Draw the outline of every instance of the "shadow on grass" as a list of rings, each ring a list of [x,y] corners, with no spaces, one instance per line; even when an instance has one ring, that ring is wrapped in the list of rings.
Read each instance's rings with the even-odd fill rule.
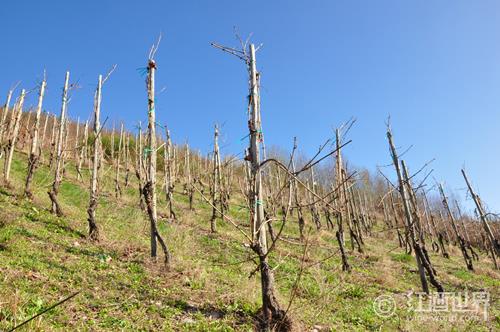
[[[82,238],[86,238],[86,235],[80,231],[74,229],[67,225],[62,223],[63,222],[58,222],[50,220],[38,220],[45,224],[48,230],[54,230],[59,233],[65,233],[73,237]]]
[[[224,308],[218,308],[210,304],[206,305],[197,306],[190,304],[185,301],[181,300],[176,300],[169,303],[169,305],[176,308],[182,310],[186,314],[196,314],[198,313],[212,320],[217,320],[222,319],[230,315],[236,318],[236,325],[244,325],[251,324],[255,327],[260,325],[261,320],[258,313],[250,313],[243,310],[238,309],[234,310],[228,310]]]
[[[78,247],[66,246],[65,251],[76,255],[85,256],[93,258],[96,258],[100,260],[105,260],[108,256],[116,261],[117,257],[116,253],[112,252],[105,252],[104,250],[100,249],[92,250],[84,248]]]
[[[7,190],[9,186],[8,184],[3,184],[3,186],[0,186],[0,195],[2,195],[10,197],[14,197],[15,195],[12,194],[8,191]]]

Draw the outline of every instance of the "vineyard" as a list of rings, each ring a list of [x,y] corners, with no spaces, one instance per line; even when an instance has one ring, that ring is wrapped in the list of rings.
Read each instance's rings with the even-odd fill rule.
[[[248,112],[240,121],[248,124],[243,155],[222,154],[220,147],[221,126],[215,124],[211,151],[206,155],[186,144],[172,142],[169,124],[157,123],[156,98],[157,54],[161,38],[151,48],[139,75],[145,80],[143,117],[148,122],[122,123],[108,117],[101,104],[114,79],[115,66],[97,77],[92,112],[85,121],[71,117],[71,96],[78,88],[69,71],[65,73],[59,112],[48,112],[43,108],[47,83],[46,74],[35,87],[12,86],[0,114],[0,160],[2,172],[0,191],[0,330],[46,330],[301,331],[403,331],[426,330],[489,331],[500,329],[500,225],[498,216],[488,210],[473,184],[473,175],[459,169],[449,171],[461,173],[474,212],[466,211],[455,195],[434,179],[429,165],[406,165],[404,150],[397,145],[398,130],[387,120],[387,156],[388,163],[374,173],[352,167],[343,154],[358,141],[349,135],[355,119],[341,124],[309,159],[298,153],[300,137],[290,142],[290,151],[267,148],[264,134],[266,109],[261,109],[261,76],[257,60],[261,47],[240,39],[241,48],[231,48],[212,42],[213,50],[229,61],[239,61],[248,78],[248,95],[240,97]],[[442,320],[432,319],[421,320],[418,310],[407,308],[410,297],[445,300],[451,294],[480,294],[486,311],[469,319]],[[388,296],[395,302],[391,312],[377,306],[380,296]],[[24,106],[27,95],[36,95],[37,103],[32,109]],[[463,309],[477,314],[476,303],[468,304]]]

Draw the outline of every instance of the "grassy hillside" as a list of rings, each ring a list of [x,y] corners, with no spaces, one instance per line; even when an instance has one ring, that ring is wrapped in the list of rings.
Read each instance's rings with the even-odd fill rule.
[[[173,261],[171,270],[165,270],[161,263],[153,264],[149,258],[149,228],[147,216],[138,208],[136,182],[132,182],[119,201],[114,198],[112,171],[105,170],[106,179],[97,211],[101,239],[100,243],[92,243],[85,238],[87,230],[86,211],[88,200],[88,173],[84,183],[77,182],[73,165],[68,164],[66,176],[59,195],[66,217],[58,218],[48,213],[49,199],[46,193],[53,177],[45,166],[38,169],[33,185],[35,200],[30,202],[21,197],[27,158],[23,155],[15,155],[12,186],[0,189],[0,330],[7,330],[68,295],[80,290],[76,297],[30,322],[22,329],[48,331],[54,330],[201,331],[250,331],[255,327],[260,306],[260,285],[251,256],[251,250],[243,245],[242,236],[232,225],[218,220],[218,234],[210,234],[210,207],[196,195],[195,211],[189,211],[187,198],[179,192],[175,197],[178,221],[172,224],[160,219],[160,230],[172,251]],[[491,269],[491,263],[483,253],[474,273],[467,271],[457,248],[450,248],[452,258],[447,260],[431,252],[432,260],[447,291],[488,290],[491,294],[490,319],[486,322],[454,322],[416,321],[415,314],[406,310],[404,293],[421,290],[413,258],[402,251],[393,235],[378,227],[366,241],[365,254],[348,251],[353,270],[349,273],[342,272],[338,247],[333,234],[329,230],[310,231],[306,247],[299,242],[296,222],[292,220],[286,227],[286,236],[271,258],[281,302],[287,308],[290,298],[294,298],[289,310],[298,330],[352,331],[421,330],[486,331],[500,329],[500,309],[498,299],[500,292],[500,273]],[[372,302],[381,294],[393,294],[399,303],[396,315],[386,319],[376,316]],[[244,226],[247,222],[247,212],[233,203],[230,215]],[[160,194],[160,217],[163,213],[164,197]]]

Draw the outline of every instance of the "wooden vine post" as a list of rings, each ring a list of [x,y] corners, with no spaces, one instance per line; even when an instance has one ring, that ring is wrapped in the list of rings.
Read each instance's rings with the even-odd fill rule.
[[[155,75],[157,67],[153,58],[158,46],[152,48],[150,54],[147,69],[148,76],[146,81],[147,85],[148,101],[148,131],[147,142],[148,146],[143,149],[147,156],[146,160],[147,168],[145,183],[142,191],[143,193],[150,221],[150,234],[151,256],[155,262],[157,258],[157,239],[163,250],[165,258],[164,260],[167,267],[170,263],[170,253],[163,239],[160,235],[157,226],[157,206],[156,183],[156,171],[157,157],[156,134],[155,103]]]
[[[125,170],[124,185],[126,189],[129,185],[130,165],[130,137],[129,133],[126,134],[125,145],[124,155],[125,161],[124,159],[125,166]]]
[[[56,145],[56,136],[57,118],[55,114],[54,113],[53,118],[51,130],[50,146],[49,163],[49,167],[51,171],[53,170],[55,153]]]
[[[20,123],[26,92],[23,88],[22,92],[12,111],[13,117],[11,117],[12,123],[9,123],[9,127],[6,148],[6,154],[4,168],[4,180],[6,184],[9,184],[11,166],[14,153],[15,147],[19,133]]]
[[[250,141],[248,150],[246,151],[245,160],[248,161],[246,169],[247,173],[247,184],[246,188],[250,214],[250,223],[251,235],[249,239],[251,248],[259,258],[258,265],[261,277],[262,310],[263,316],[261,327],[264,331],[274,330],[291,331],[293,322],[287,315],[286,311],[282,309],[275,295],[274,273],[268,262],[268,250],[267,239],[268,225],[264,212],[262,177],[260,150],[262,135],[261,117],[260,108],[259,79],[260,75],[257,70],[256,61],[256,50],[254,44],[250,44],[248,48],[242,42],[242,50],[238,50],[211,43],[215,47],[236,56],[246,63],[249,76],[248,115],[248,124]]]
[[[389,127],[387,131],[387,136],[391,153],[393,164],[395,168],[399,184],[398,188],[400,193],[406,218],[406,222],[405,226],[411,241],[412,246],[414,250],[418,269],[419,271],[422,288],[425,293],[429,293],[428,283],[426,277],[426,271],[432,285],[436,288],[438,292],[443,292],[444,288],[443,287],[436,278],[435,271],[431,265],[429,260],[422,247],[416,234],[415,225],[414,214],[410,207],[410,198],[407,191],[409,186],[409,177],[403,160],[400,165],[398,156],[393,141],[392,134]],[[403,175],[402,168],[405,173],[405,178]]]
[[[49,113],[45,112],[44,117],[44,122],[42,134],[40,142],[40,148],[42,149],[46,146],[45,141],[48,124],[49,117]],[[43,153],[40,155],[40,159],[42,159]]]
[[[297,215],[299,230],[300,237],[301,241],[305,240],[304,232],[305,224],[305,220],[302,208],[301,196],[299,191],[299,187],[296,179],[294,176],[293,183],[294,201],[295,203]],[[294,153],[292,153],[291,160],[290,160],[293,174],[296,172]],[[297,149],[296,137],[294,137],[294,142],[293,151]]]
[[[479,260],[479,257],[473,248],[469,233],[468,229],[467,231],[466,223],[462,214],[460,206],[457,200],[455,198],[455,205],[457,209],[458,214],[458,218],[461,222],[462,229],[465,236],[466,245],[469,250],[471,255],[472,255],[472,259],[477,260]]]
[[[89,194],[89,204],[87,210],[88,218],[87,218],[89,230],[89,238],[94,241],[99,240],[99,229],[96,220],[96,209],[98,204],[99,194],[100,171],[101,171],[104,155],[102,147],[101,132],[102,130],[100,121],[102,94],[102,87],[115,69],[116,65],[111,69],[104,79],[99,74],[96,90],[94,95],[93,134],[93,146],[92,163],[89,159],[89,168],[92,164]],[[81,170],[81,164],[85,160],[87,155],[88,127],[88,120],[85,125],[84,138],[84,142],[81,147],[78,169],[79,167]]]
[[[255,48],[254,44],[250,44],[248,62],[250,90],[249,99],[249,123],[250,144],[248,154],[246,158],[250,163],[251,178],[250,188],[251,226],[252,234],[253,238],[252,249],[259,257],[259,266],[261,274],[261,281],[264,323],[263,329],[268,330],[277,324],[282,324],[285,326],[290,323],[284,311],[281,307],[275,295],[274,274],[268,262],[267,231],[267,225],[265,220],[264,209],[262,181],[262,171],[260,167],[260,143],[262,131],[261,127],[260,98],[258,80],[259,75],[257,71],[256,64]]]
[[[143,143],[142,124],[139,120],[138,128],[138,132],[136,140],[136,176],[138,180],[139,206],[140,205],[141,210],[145,210],[144,199],[143,195],[144,177],[144,164]]]
[[[77,178],[81,181],[83,181],[83,176],[81,172],[82,168],[83,165],[88,157],[87,155],[88,149],[88,135],[89,123],[88,119],[85,123],[84,128],[83,139],[80,141],[79,146],[79,151],[77,151],[77,155],[78,155],[76,167],[77,174]],[[90,167],[90,163],[88,164],[89,166],[87,167]],[[94,107],[95,109],[95,104]],[[95,118],[95,113],[94,116]]]
[[[31,109],[28,109],[27,114],[27,118],[24,116],[26,119],[24,123],[21,127],[23,129],[22,131],[22,135],[20,135],[20,145],[19,149],[20,151],[24,151],[25,146],[28,140],[28,136],[30,135],[30,127],[31,113],[32,115]],[[22,120],[23,116],[22,116],[21,121],[22,123]]]
[[[166,142],[164,146],[164,170],[165,176],[164,183],[166,195],[166,204],[168,208],[168,218],[174,220],[176,219],[176,215],[173,209],[173,204],[174,196],[173,198],[174,186],[175,186],[173,176],[173,162],[172,143],[170,135],[170,132],[165,125]]]
[[[321,221],[320,214],[317,207],[317,204],[313,195],[317,195],[317,186],[315,178],[314,170],[314,166],[310,168],[310,173],[311,193],[307,192],[309,193],[309,198],[310,210],[311,216],[316,226],[317,230],[321,230]]]
[[[74,144],[74,148],[73,153],[74,151],[75,168],[77,172],[77,178],[80,182],[82,179],[80,175],[81,175],[78,168],[80,155],[79,150],[80,152],[80,127],[81,127],[80,123],[80,119],[78,116],[77,120],[76,131]]]
[[[341,255],[342,263],[342,271],[350,271],[351,268],[348,262],[347,255],[345,250],[344,241],[344,232],[343,227],[344,219],[347,218],[347,214],[346,209],[347,205],[345,193],[343,189],[344,184],[343,162],[342,162],[340,134],[339,129],[336,129],[336,163],[335,172],[336,170],[335,179],[336,179],[335,186],[342,189],[339,190],[339,197],[337,206],[339,207],[338,211],[337,216],[338,231],[336,233],[336,237],[338,242]]]
[[[78,164],[79,154],[79,146],[80,128],[80,117],[77,117],[76,130],[74,142],[74,148],[73,150],[75,163]]]
[[[99,192],[98,193],[99,176],[102,157],[101,139],[100,134],[101,130],[100,119],[100,113],[102,93],[102,75],[99,75],[96,91],[94,97],[94,113],[93,136],[93,148],[92,169],[90,185],[90,191],[89,206],[87,210],[89,231],[89,239],[96,241],[99,237],[99,230],[96,221],[96,210],[98,202]]]
[[[457,242],[460,248],[465,262],[468,270],[472,271],[474,270],[473,265],[472,259],[467,252],[465,240],[460,234],[457,227],[455,218],[452,213],[448,203],[448,200],[445,194],[442,184],[440,182],[439,186],[439,190],[442,198],[442,202],[444,207],[448,214],[452,227],[454,231]]]
[[[120,132],[118,150],[117,156],[115,162],[116,162],[115,167],[115,197],[117,198],[121,197],[122,193],[121,187],[120,184],[120,167],[122,151],[122,147],[124,139],[124,126],[123,122],[121,123]]]
[[[218,214],[217,207],[219,204],[220,214],[224,214],[223,190],[222,177],[221,162],[219,149],[218,140],[219,133],[217,125],[215,125],[214,134],[213,166],[211,191],[212,197],[212,207],[211,228],[211,232],[214,233],[217,231],[216,223],[216,219]]]
[[[343,186],[344,195],[347,199],[346,202],[347,207],[349,230],[350,234],[351,246],[353,250],[355,244],[357,245],[357,249],[359,253],[363,253],[362,246],[363,242],[359,225],[359,220],[354,202],[354,197],[352,193],[352,187],[347,179],[345,167],[341,169],[342,175]]]
[[[19,97],[18,97],[10,114],[10,116],[7,127],[6,135],[7,143],[10,138],[14,128],[16,119],[18,114],[17,112],[17,108],[19,100]],[[22,114],[20,114],[19,123],[19,128],[21,124]],[[18,140],[16,136],[16,138],[16,143]],[[18,130],[19,132],[20,128]]]
[[[473,199],[477,209],[477,211],[481,220],[487,237],[490,244],[490,251],[495,268],[498,269],[500,268],[495,257],[500,256],[500,244],[495,238],[490,227],[487,222],[487,217],[479,197],[474,191],[470,182],[464,169],[461,170],[461,171],[470,193]]]
[[[66,173],[67,156],[69,151],[68,147],[68,143],[70,135],[70,122],[68,117],[67,117],[65,122],[64,129],[65,131],[63,144],[62,149],[62,162],[61,179],[63,178]]]
[[[110,163],[112,166],[114,162],[115,150],[115,124],[113,121],[113,126],[111,135],[110,148]]]
[[[425,191],[421,196],[422,206],[424,210],[423,213],[424,216],[427,229],[427,233],[430,238],[432,247],[435,251],[439,251],[439,247],[436,241],[435,230],[433,227],[432,222],[430,210],[427,205],[426,202]]]
[[[32,199],[33,197],[30,187],[34,173],[38,165],[38,163],[41,153],[41,146],[39,146],[39,133],[40,121],[44,96],[45,92],[46,85],[46,81],[45,76],[40,86],[38,102],[36,110],[35,121],[33,129],[32,137],[29,156],[28,163],[28,171],[26,179],[25,188],[25,193],[26,197]],[[40,144],[44,144],[42,141]]]
[[[442,256],[445,258],[449,258],[449,255],[446,249],[446,247],[444,243],[444,237],[442,232],[439,232],[435,219],[434,215],[431,210],[429,204],[425,191],[423,192],[424,204],[424,208],[425,206],[427,211],[428,211],[432,227],[437,238],[437,249],[441,251]]]
[[[261,131],[260,110],[258,84],[255,53],[255,48],[252,43],[250,46],[250,60],[249,64],[250,82],[250,95],[249,100],[250,104],[249,125],[250,144],[247,157],[250,162],[251,178],[251,206],[253,210],[252,216],[253,218],[251,224],[254,241],[258,248],[264,255],[267,251],[267,241],[266,236],[267,232],[265,223],[262,183],[262,172],[260,169],[260,137]]]
[[[186,179],[185,187],[185,191],[188,196],[189,202],[189,208],[190,210],[194,210],[193,203],[194,198],[194,194],[193,181],[191,171],[191,162],[190,149],[188,144],[186,144],[185,151],[185,172],[184,172]]]
[[[68,99],[69,78],[70,72],[66,72],[65,80],[62,97],[62,104],[57,137],[56,143],[55,164],[55,168],[54,179],[51,190],[48,193],[50,199],[52,203],[51,210],[52,213],[57,214],[57,216],[63,216],[63,213],[59,203],[57,200],[57,196],[59,191],[59,187],[62,180],[63,162],[64,154],[63,147],[65,136],[66,114],[67,103]]]
[[[2,116],[0,120],[0,147],[2,146],[4,141],[7,125],[7,118],[9,111],[10,104],[13,92],[13,88],[8,91],[7,99],[5,104],[3,108]],[[0,151],[0,158],[3,152],[4,151]]]

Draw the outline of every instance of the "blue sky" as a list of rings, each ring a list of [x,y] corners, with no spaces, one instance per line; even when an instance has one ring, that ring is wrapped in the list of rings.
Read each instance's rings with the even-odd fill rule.
[[[496,211],[500,210],[500,178],[498,174],[500,133],[500,1],[419,1],[415,0],[337,1],[253,1],[254,9],[247,2],[234,0],[196,1],[5,1],[2,5],[0,36],[2,41],[0,91],[5,94],[12,83],[21,79],[23,87],[33,87],[45,68],[48,74],[47,110],[58,113],[60,106],[60,91],[66,70],[71,70],[71,81],[78,81],[82,88],[74,92],[69,112],[72,117],[87,118],[92,110],[92,96],[98,74],[106,72],[114,63],[118,64],[117,70],[106,84],[103,93],[103,114],[118,122],[122,119],[129,127],[146,116],[146,98],[144,80],[135,69],[145,66],[149,48],[161,31],[164,37],[157,55],[157,88],[167,87],[157,99],[157,110],[160,121],[168,124],[176,141],[180,143],[189,140],[190,145],[203,151],[210,149],[214,122],[223,124],[223,138],[227,153],[243,151],[244,144],[238,140],[246,134],[246,75],[244,65],[234,58],[210,47],[211,40],[237,47],[232,28],[236,25],[244,36],[251,32],[256,43],[264,43],[257,60],[262,76],[262,113],[267,144],[289,147],[295,135],[303,150],[311,154],[326,137],[332,136],[332,129],[353,116],[358,120],[350,135],[354,142],[345,150],[352,163],[372,169],[389,162],[384,122],[390,113],[397,145],[404,147],[415,145],[405,157],[410,167],[415,170],[430,159],[437,158],[432,165],[436,179],[446,181],[447,187],[464,196],[460,167],[465,166],[484,200]],[[27,104],[35,103],[33,95]]]

